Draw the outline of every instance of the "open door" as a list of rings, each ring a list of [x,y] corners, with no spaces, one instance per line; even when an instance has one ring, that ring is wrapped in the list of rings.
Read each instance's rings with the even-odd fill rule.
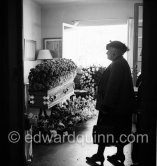
[[[79,57],[77,56],[78,50],[78,45],[77,41],[78,43],[77,36],[77,27],[75,25],[71,25],[66,23],[63,23],[63,40],[62,51],[63,49],[62,53],[63,57],[62,55],[63,58],[71,59],[76,63],[77,63],[77,59]]]

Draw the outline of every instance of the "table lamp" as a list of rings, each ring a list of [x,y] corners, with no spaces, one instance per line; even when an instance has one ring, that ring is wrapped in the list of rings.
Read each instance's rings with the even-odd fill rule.
[[[44,60],[45,61],[46,60],[53,59],[52,54],[51,56],[50,50],[46,49],[42,49],[44,50],[39,50],[38,57],[37,55],[37,60]]]

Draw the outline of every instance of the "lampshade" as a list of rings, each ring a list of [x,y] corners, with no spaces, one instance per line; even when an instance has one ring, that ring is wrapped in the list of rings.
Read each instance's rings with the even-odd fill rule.
[[[53,58],[49,50],[47,49],[43,49],[45,50],[41,50],[39,51],[37,59],[39,60],[52,59]]]

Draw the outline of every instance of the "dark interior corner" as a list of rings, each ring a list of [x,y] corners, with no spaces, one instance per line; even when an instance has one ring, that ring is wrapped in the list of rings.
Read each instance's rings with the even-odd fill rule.
[[[143,33],[143,38],[144,36],[143,45],[143,60],[142,58],[143,64],[142,63],[143,81],[143,124],[140,125],[144,127],[142,128],[148,133],[149,137],[149,143],[141,148],[141,159],[142,165],[155,165],[155,161],[156,155],[155,157],[156,145],[155,147],[156,141],[156,123],[155,102],[155,86],[154,73],[154,69],[155,65],[153,60],[154,55],[155,39],[156,41],[154,34],[153,36],[154,30],[154,24],[153,22],[155,14],[154,11],[154,4],[153,2],[149,2],[145,0],[144,3],[144,11],[143,18],[144,16]],[[147,153],[142,153],[144,151]]]
[[[24,134],[23,125],[23,117],[24,99],[23,74],[23,69],[22,48],[22,0],[17,0],[15,1],[5,1],[3,5],[2,14],[3,30],[2,39],[3,43],[2,47],[3,51],[2,57],[3,73],[2,86],[5,91],[3,94],[2,107],[1,111],[2,111],[2,125],[1,127],[4,134],[5,132],[4,142],[2,142],[2,159],[5,163],[5,165],[24,165],[24,149],[23,132]],[[13,130],[19,131],[21,137],[19,143],[15,144],[9,143],[8,138],[8,133]]]

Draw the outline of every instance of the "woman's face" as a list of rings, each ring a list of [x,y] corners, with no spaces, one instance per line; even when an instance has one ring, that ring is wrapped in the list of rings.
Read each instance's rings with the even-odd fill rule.
[[[112,61],[114,61],[119,55],[118,50],[115,48],[111,47],[109,48],[108,49],[108,50],[106,54],[107,54],[107,58]]]

